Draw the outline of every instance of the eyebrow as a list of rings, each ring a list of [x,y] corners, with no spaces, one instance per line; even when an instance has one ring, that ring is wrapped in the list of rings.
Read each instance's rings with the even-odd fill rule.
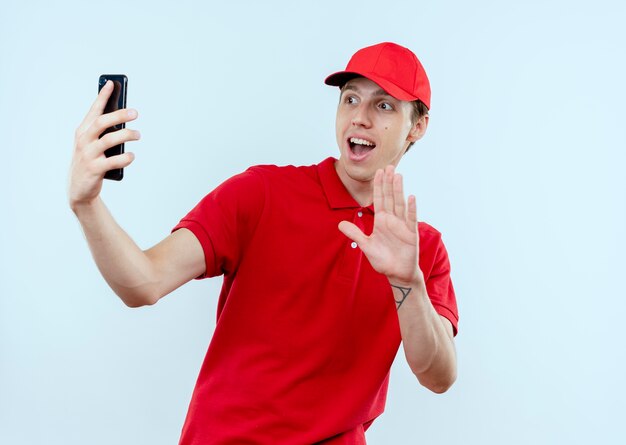
[[[359,88],[357,86],[349,84],[346,84],[341,90],[342,94],[344,91],[351,90],[359,93],[361,92]],[[381,88],[378,88],[373,94],[373,96],[384,96],[393,97],[388,93]]]

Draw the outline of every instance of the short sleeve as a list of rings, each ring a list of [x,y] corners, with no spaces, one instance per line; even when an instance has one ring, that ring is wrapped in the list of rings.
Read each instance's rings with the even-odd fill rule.
[[[191,231],[201,243],[204,253],[206,265],[205,274],[197,278],[205,278],[234,272],[237,268],[244,250],[255,230],[263,210],[265,198],[265,189],[263,179],[258,172],[252,169],[248,170],[227,180],[206,196],[173,228],[172,232],[184,227]]]
[[[448,254],[439,232],[426,224],[420,223],[420,267],[426,280],[426,288],[432,304],[437,313],[445,317],[451,322],[455,336],[458,331],[458,322],[459,318],[455,292],[451,278],[451,268]]]

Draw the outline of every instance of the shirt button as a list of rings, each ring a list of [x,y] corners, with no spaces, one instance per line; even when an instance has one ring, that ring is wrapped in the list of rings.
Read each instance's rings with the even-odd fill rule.
[[[357,213],[358,217],[362,217],[363,213],[360,211]]]
[[[352,242],[351,245],[351,246],[353,249],[357,247],[357,243],[356,242]]]

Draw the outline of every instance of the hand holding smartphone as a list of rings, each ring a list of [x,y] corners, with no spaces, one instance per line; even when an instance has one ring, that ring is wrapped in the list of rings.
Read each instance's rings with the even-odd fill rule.
[[[104,114],[126,108],[127,90],[128,78],[122,74],[104,74],[100,76],[98,84],[98,93],[109,79],[112,81],[114,86],[111,95],[108,100],[104,110]],[[107,179],[119,181],[123,179],[123,168],[111,170],[106,172],[104,178]],[[110,148],[105,151],[105,156],[110,157],[124,153],[124,142]],[[99,136],[101,137],[108,133],[125,128],[125,123],[123,123],[108,128]]]

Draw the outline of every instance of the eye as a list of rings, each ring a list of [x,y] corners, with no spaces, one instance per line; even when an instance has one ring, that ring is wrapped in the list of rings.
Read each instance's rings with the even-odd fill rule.
[[[379,108],[383,109],[381,110],[390,111],[394,109],[394,108],[390,103],[386,102],[383,102],[379,104]]]
[[[357,101],[356,97],[349,95],[344,97],[344,102],[348,104],[353,104],[357,102]]]

